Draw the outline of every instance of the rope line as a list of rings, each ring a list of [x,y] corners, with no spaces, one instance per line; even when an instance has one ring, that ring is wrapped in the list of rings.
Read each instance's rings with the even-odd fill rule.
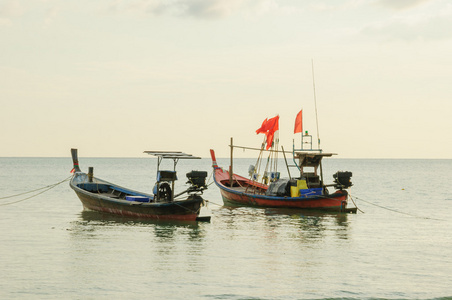
[[[186,209],[188,211],[193,213],[198,214],[201,208],[201,207],[196,211],[189,208],[185,207],[184,206],[179,204],[175,202],[172,202],[175,204],[181,207],[182,208]]]
[[[213,204],[217,205],[218,206],[222,207],[223,205],[213,202],[209,200],[205,200],[205,201],[210,203]]]
[[[366,213],[360,209],[356,204],[351,195],[349,193],[349,197],[357,209],[358,210],[362,213]]]
[[[213,171],[214,172],[213,170],[210,174],[209,178],[208,178],[207,182],[210,182],[210,183],[207,184],[207,187],[211,185],[214,181],[211,182],[210,181],[212,179],[213,175]]]
[[[1,199],[5,199],[15,197],[34,192],[41,190],[44,190],[36,194],[25,198],[20,200],[0,204],[0,206],[4,206],[13,204],[25,201],[26,200],[30,199],[44,193],[57,186],[69,180],[74,175],[72,175],[67,178],[57,183],[50,185],[37,189],[30,191],[18,194],[0,198]]]
[[[441,221],[443,221],[445,220],[433,218],[421,216],[416,215],[408,213],[393,209],[383,206],[371,202],[355,196],[354,197],[359,200],[367,203],[378,207],[384,209],[397,213],[407,215],[413,217],[425,219]]]
[[[13,195],[2,197],[0,197],[0,200],[4,199],[11,198],[19,196],[30,193],[34,192],[51,187],[52,187],[57,184],[52,184],[52,185],[45,186],[37,189],[21,193]],[[73,176],[71,174],[71,176],[69,178]],[[60,183],[56,183],[58,184]]]

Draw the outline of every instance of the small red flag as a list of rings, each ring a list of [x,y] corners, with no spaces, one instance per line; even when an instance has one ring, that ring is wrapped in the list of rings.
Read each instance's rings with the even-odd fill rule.
[[[299,110],[301,111],[297,114],[295,122],[294,133],[302,132],[303,131],[302,128],[302,110]]]

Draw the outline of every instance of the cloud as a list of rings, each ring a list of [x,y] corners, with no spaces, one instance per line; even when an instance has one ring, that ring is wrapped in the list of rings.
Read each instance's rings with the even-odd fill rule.
[[[375,3],[380,6],[381,6],[392,9],[399,10],[403,10],[412,8],[416,6],[421,5],[432,1],[434,0],[377,0]]]
[[[0,3],[0,17],[3,18],[13,18],[22,16],[25,11],[24,7],[23,7],[19,1],[15,0],[11,0],[9,1],[5,1],[2,3]]]
[[[184,12],[187,15],[192,16],[198,18],[206,18],[211,19],[222,18],[231,15],[233,12],[238,10],[243,4],[243,0],[230,0],[226,1],[222,0],[195,0],[193,1],[184,1],[183,5],[185,9]]]
[[[9,1],[0,2],[0,26],[5,25],[11,25],[12,21],[12,19],[17,18],[21,16],[25,13],[25,9],[18,0],[11,0]]]
[[[367,5],[367,4],[366,0],[350,0],[346,1],[342,1],[344,2],[339,1],[335,2],[332,4],[327,1],[326,2],[316,1],[312,4],[309,5],[311,9],[311,10],[318,11],[341,11],[353,9],[358,7]]]
[[[50,25],[54,20],[57,17],[59,10],[56,6],[52,6],[47,9],[45,13],[45,17],[44,21],[45,25]]]
[[[363,29],[362,32],[367,35],[384,37],[390,40],[400,40],[411,41],[420,39],[425,41],[452,39],[452,14],[448,13],[449,14],[432,15],[420,20],[415,21],[404,19],[396,19],[384,24],[377,24],[371,25]]]
[[[40,17],[45,25],[51,24],[58,14],[59,10],[57,7],[57,0],[26,0],[28,1],[12,0],[4,1],[0,0],[0,25],[12,25],[15,20],[26,16],[27,15],[31,15]]]
[[[397,11],[389,14],[385,13],[379,20],[369,24],[361,30],[361,33],[370,36],[381,37],[387,40],[398,40],[411,41],[415,40],[434,41],[452,39],[452,5],[445,0],[399,0],[395,1],[385,0],[378,0],[370,5],[379,4]]]
[[[138,13],[143,13],[157,16],[166,15],[189,17],[204,19],[219,19],[227,17],[237,12],[248,11],[259,13],[275,9],[287,10],[287,7],[283,7],[278,4],[277,0],[135,0],[134,2],[117,0],[109,4],[107,10],[110,12],[123,13],[121,12]]]

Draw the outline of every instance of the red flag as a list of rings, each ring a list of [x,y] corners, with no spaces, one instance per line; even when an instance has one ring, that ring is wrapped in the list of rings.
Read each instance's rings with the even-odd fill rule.
[[[262,133],[266,134],[267,144],[266,150],[267,148],[267,150],[271,147],[273,143],[274,134],[278,129],[279,131],[279,115],[268,120],[267,118],[266,118],[259,129],[256,130],[256,134]]]
[[[273,145],[274,132],[271,132],[273,133],[267,135],[267,144],[266,149],[267,151],[270,147],[271,149],[272,143]]]
[[[260,128],[256,130],[256,134],[262,133],[266,133],[267,131],[267,124],[268,122],[267,117],[263,122]]]
[[[267,135],[278,130],[279,130],[279,116],[274,117],[269,119],[266,118],[263,122],[260,128],[256,130],[256,134],[263,133]]]
[[[301,111],[297,114],[295,122],[294,133],[302,132],[303,131],[302,128],[302,110],[299,110]]]
[[[273,133],[278,130],[279,130],[279,115],[275,117],[268,120],[267,124],[268,134]]]
[[[267,150],[272,147],[275,132],[278,130],[279,130],[279,115],[275,117],[268,120],[267,124],[268,130],[266,134],[267,136],[267,143],[266,150]]]

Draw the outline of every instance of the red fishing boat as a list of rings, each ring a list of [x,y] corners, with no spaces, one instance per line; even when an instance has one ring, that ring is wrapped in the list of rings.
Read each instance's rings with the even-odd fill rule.
[[[312,137],[306,131],[301,138],[302,149],[296,149],[293,145],[293,152],[287,152],[283,150],[278,150],[277,146],[279,141],[277,137],[279,128],[278,124],[279,116],[266,120],[255,133],[264,133],[266,136],[261,148],[254,148],[235,146],[231,137],[231,163],[228,170],[219,167],[216,160],[214,150],[210,150],[214,169],[214,181],[219,188],[225,205],[250,206],[268,208],[287,208],[312,209],[356,213],[356,207],[348,208],[348,194],[347,189],[352,186],[351,180],[352,172],[338,172],[333,175],[333,183],[325,185],[323,176],[322,161],[324,157],[332,157],[334,153],[325,153],[319,149],[312,149]],[[260,150],[257,166],[252,165],[249,169],[249,177],[241,176],[233,173],[233,148]],[[280,174],[277,170],[278,153],[284,154],[284,159],[288,172],[289,178],[280,178]],[[301,111],[296,118],[295,133],[301,132]],[[292,153],[294,165],[289,165],[286,158],[286,153]],[[260,175],[260,164],[264,161],[268,162],[262,175]],[[297,176],[292,177],[289,167],[297,167]],[[330,193],[328,188],[333,188],[334,192]],[[268,159],[263,157],[268,152]]]

